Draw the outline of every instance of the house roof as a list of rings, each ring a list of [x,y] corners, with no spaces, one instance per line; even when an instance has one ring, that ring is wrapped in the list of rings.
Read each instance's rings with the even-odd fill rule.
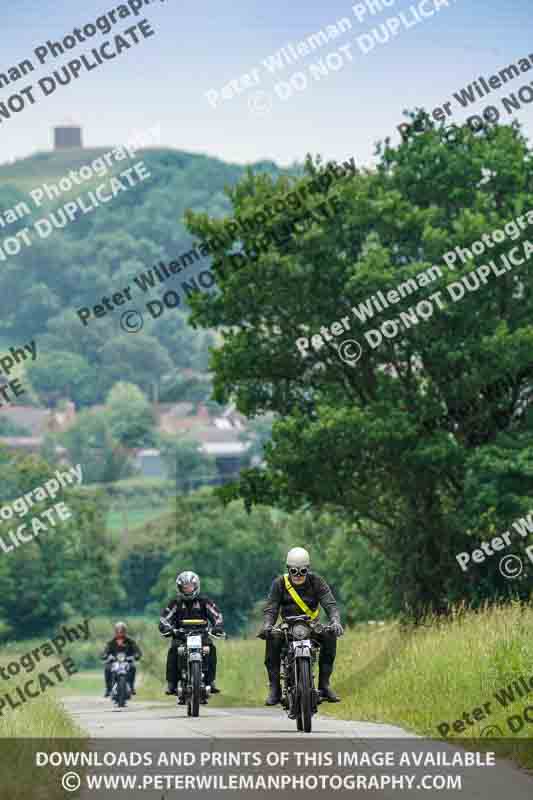
[[[39,450],[43,444],[44,438],[40,436],[35,437],[0,437],[0,445],[4,446],[11,449],[30,450]],[[63,455],[67,453],[66,448],[56,444],[55,451],[58,455]]]
[[[242,442],[208,442],[202,444],[200,449],[208,455],[217,456],[222,456],[241,455],[248,450],[250,445]]]
[[[49,410],[38,408],[32,406],[12,405],[11,406],[1,410],[0,415],[5,417],[14,423],[21,425],[29,429],[33,436],[37,436],[47,431],[51,415]]]
[[[0,444],[12,448],[28,448],[26,449],[40,448],[43,443],[43,437],[37,436],[39,437],[0,437]]]
[[[203,443],[241,443],[239,436],[239,431],[234,429],[221,429],[214,426],[210,426],[204,425],[191,431],[191,438]]]

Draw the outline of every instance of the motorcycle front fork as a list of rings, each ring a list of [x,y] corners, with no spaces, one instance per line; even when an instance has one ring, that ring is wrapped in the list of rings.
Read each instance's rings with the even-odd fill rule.
[[[295,663],[290,665],[286,659],[282,659],[280,670],[280,679],[282,690],[281,706],[288,712],[290,719],[296,719],[296,698],[295,694],[296,688],[296,680],[290,680],[290,672],[294,673],[295,667]],[[320,694],[314,685],[314,678],[316,658],[314,656],[311,660],[311,673],[313,690],[312,701],[312,707],[313,713],[317,712],[318,706],[321,702]]]

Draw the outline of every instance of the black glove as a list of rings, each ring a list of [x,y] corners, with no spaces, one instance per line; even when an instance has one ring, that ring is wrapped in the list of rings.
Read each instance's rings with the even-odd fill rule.
[[[271,637],[272,629],[273,626],[270,624],[265,624],[260,632],[257,637],[258,638],[266,640],[267,639]]]
[[[344,635],[344,630],[340,622],[338,621],[334,621],[336,622],[331,623],[331,629],[334,633],[336,637],[340,637]]]
[[[223,626],[220,624],[215,624],[212,629],[212,633],[215,635],[221,635],[224,633]]]

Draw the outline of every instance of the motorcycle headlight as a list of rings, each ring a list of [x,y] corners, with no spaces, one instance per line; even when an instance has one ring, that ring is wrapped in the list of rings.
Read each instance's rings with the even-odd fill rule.
[[[119,653],[117,656],[117,660],[120,662],[122,662],[126,660],[126,655],[123,653]]]
[[[294,625],[292,629],[292,635],[294,639],[301,640],[310,638],[311,630],[308,626],[302,623],[297,623],[299,624]]]

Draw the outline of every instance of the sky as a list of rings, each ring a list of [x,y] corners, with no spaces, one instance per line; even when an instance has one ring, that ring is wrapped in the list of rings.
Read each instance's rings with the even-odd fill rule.
[[[268,159],[284,167],[303,159],[307,153],[337,160],[354,157],[358,166],[372,165],[376,142],[390,136],[394,144],[400,138],[395,126],[402,122],[404,109],[422,106],[430,111],[450,100],[453,122],[463,122],[467,115],[452,95],[480,76],[488,77],[533,52],[533,44],[528,41],[531,0],[469,0],[426,0],[422,10],[435,12],[429,17],[414,15],[422,0],[360,0],[358,17],[354,12],[355,3],[333,0],[326,4],[289,4],[284,0],[233,0],[227,3],[150,0],[139,15],[118,20],[109,34],[100,33],[40,66],[33,50],[51,40],[57,41],[121,4],[93,0],[80,5],[69,0],[19,0],[3,9],[3,39],[0,74],[29,57],[36,71],[0,90],[0,103],[67,63],[146,18],[156,34],[90,72],[82,70],[79,78],[46,97],[37,87],[34,104],[0,123],[0,162],[52,148],[52,126],[72,121],[83,126],[85,146],[113,145],[127,140],[132,132],[160,125],[162,145],[242,164]],[[293,46],[344,18],[350,20],[351,28],[273,76],[262,62],[292,41]],[[533,81],[533,69],[472,105],[470,114],[481,113],[487,104],[497,106],[503,122],[512,120],[500,100]],[[384,43],[378,42],[366,53],[373,29],[384,39],[380,24],[394,17],[399,20],[397,34]],[[533,103],[513,113],[529,136],[533,128]],[[240,94],[226,100],[221,97],[222,87],[239,78]],[[256,86],[243,88],[241,78],[256,68]],[[319,79],[309,69],[321,60],[328,72]],[[215,109],[206,99],[209,91],[219,92]]]

